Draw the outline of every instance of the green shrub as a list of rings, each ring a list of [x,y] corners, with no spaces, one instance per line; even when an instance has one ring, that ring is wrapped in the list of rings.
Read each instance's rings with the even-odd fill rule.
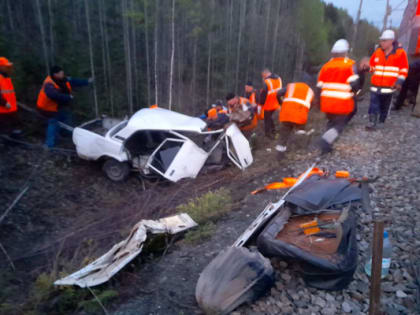
[[[213,192],[209,192],[197,198],[191,200],[187,203],[177,207],[177,212],[185,212],[189,214],[193,220],[199,224],[207,223],[205,222],[209,221],[213,221],[218,219],[222,215],[230,211],[232,207],[232,199],[230,195],[230,191],[226,189],[222,188]]]
[[[200,226],[196,229],[189,231],[185,234],[185,241],[188,243],[192,244],[196,244],[202,241],[209,239],[216,229],[216,225],[212,222],[208,222],[201,226]]]
[[[189,214],[193,220],[200,225],[195,229],[187,232],[185,236],[185,241],[191,244],[196,244],[202,241],[209,239],[216,229],[216,225],[214,223],[221,216],[231,210],[233,205],[229,190],[223,188],[212,192],[209,192],[201,196],[191,200],[187,203],[177,207],[178,212],[184,212]]]
[[[101,307],[96,299],[88,289],[84,289],[73,286],[54,286],[53,282],[57,278],[54,272],[50,273],[43,273],[38,276],[30,292],[30,298],[24,306],[25,314],[63,314],[75,312],[76,310],[81,309],[89,313],[97,313],[101,311]],[[97,289],[92,290],[101,303],[105,305],[107,303],[118,296],[118,292],[111,289]]]

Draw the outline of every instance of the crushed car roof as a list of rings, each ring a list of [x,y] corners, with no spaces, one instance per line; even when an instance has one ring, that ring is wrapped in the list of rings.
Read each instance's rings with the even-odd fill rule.
[[[189,116],[162,108],[156,108],[152,109],[142,109],[137,112],[129,119],[127,127],[126,127],[134,132],[138,130],[166,130],[187,131],[200,133],[206,127],[206,123],[199,118]]]

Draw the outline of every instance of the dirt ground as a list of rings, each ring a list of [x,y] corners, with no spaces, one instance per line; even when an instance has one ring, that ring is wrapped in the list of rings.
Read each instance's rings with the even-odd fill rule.
[[[4,210],[11,204],[22,189],[28,184],[29,189],[1,223],[0,241],[17,270],[11,271],[5,255],[0,254],[1,269],[0,278],[6,273],[8,278],[13,271],[12,283],[6,282],[14,288],[13,294],[0,302],[22,304],[25,300],[32,283],[40,273],[55,269],[71,272],[104,253],[115,243],[124,238],[135,223],[142,219],[157,219],[174,213],[177,206],[208,191],[224,187],[230,189],[235,206],[235,215],[222,220],[221,226],[225,226],[226,231],[242,231],[253,218],[248,215],[240,220],[235,219],[240,213],[241,204],[248,198],[249,192],[263,184],[261,177],[270,178],[273,169],[281,165],[276,159],[275,151],[267,152],[266,147],[274,148],[275,143],[264,140],[258,142],[258,147],[254,154],[254,164],[244,173],[232,165],[220,171],[202,171],[196,179],[183,180],[175,184],[166,182],[152,182],[141,180],[135,173],[124,183],[115,183],[107,179],[102,172],[100,164],[79,159],[71,152],[61,152],[47,151],[42,148],[42,130],[37,129],[38,125],[28,119],[24,121],[30,130],[20,140],[37,145],[29,146],[0,141],[2,154],[0,156],[0,203]],[[113,285],[118,286],[122,298],[138,295],[128,280],[128,288],[125,283],[127,277],[122,271]],[[150,274],[147,268],[157,268],[153,260],[150,264],[140,265],[140,270],[137,276],[141,279],[144,272]],[[220,244],[224,246],[233,240],[235,233],[230,237],[225,231],[221,236]],[[62,138],[59,146],[72,149],[71,138]],[[205,244],[197,247],[202,257],[210,257]],[[293,173],[289,167],[281,167],[285,175]],[[203,263],[196,265],[194,275],[198,274]],[[146,297],[152,310],[154,305],[150,295]],[[192,282],[183,281],[192,291],[194,286]],[[171,248],[170,253],[177,252],[178,242]],[[168,292],[172,292],[169,283],[176,283],[176,280],[168,280]],[[188,255],[178,262],[184,266]],[[262,210],[262,203],[256,202],[255,207]],[[166,259],[173,256],[169,254],[158,265],[164,264]],[[167,308],[174,307],[169,300]],[[259,126],[259,138],[263,129]],[[160,296],[156,296],[157,301],[161,300]],[[192,271],[185,270],[186,275]]]
[[[217,222],[217,229],[211,239],[194,246],[187,243],[181,239],[173,244],[163,257],[150,255],[137,259],[114,277],[108,285],[119,291],[119,298],[106,308],[115,314],[189,314],[200,313],[194,298],[195,285],[201,271],[222,249],[230,245],[264,208],[268,202],[278,200],[284,191],[273,191],[253,196],[249,193],[269,182],[278,181],[287,176],[296,176],[312,164],[316,156],[308,151],[309,144],[319,136],[325,122],[321,114],[314,111],[308,128],[316,127],[316,132],[310,139],[302,138],[292,140],[291,152],[278,162],[274,149],[275,141],[262,140],[260,129],[253,165],[243,172],[232,166],[220,171],[200,174],[196,179],[184,180],[178,183],[144,182],[134,174],[124,183],[114,183],[105,178],[98,163],[82,161],[69,153],[55,153],[20,145],[2,145],[0,159],[0,203],[5,210],[22,188],[29,182],[30,188],[1,224],[0,241],[15,265],[16,271],[11,271],[5,255],[0,254],[1,271],[0,278],[6,273],[13,273],[13,280],[6,283],[14,288],[14,295],[8,297],[7,301],[22,304],[27,299],[30,286],[39,274],[55,268],[69,272],[75,271],[84,264],[98,257],[127,235],[133,225],[141,219],[156,219],[174,213],[177,206],[208,191],[223,187],[230,189],[235,204],[234,209]],[[328,157],[328,166],[344,169],[361,169],[357,176],[368,174],[373,176],[377,170],[363,163],[363,156],[368,146],[363,147],[364,132],[359,132],[365,122],[366,102],[343,136],[348,142],[339,140],[336,146],[337,152]],[[39,135],[32,135],[24,140],[40,144],[43,140]],[[346,146],[355,135],[360,143],[353,147]],[[242,309],[243,314],[256,313],[251,309]],[[349,150],[353,150],[350,158],[346,159]],[[67,138],[66,147],[71,147]]]

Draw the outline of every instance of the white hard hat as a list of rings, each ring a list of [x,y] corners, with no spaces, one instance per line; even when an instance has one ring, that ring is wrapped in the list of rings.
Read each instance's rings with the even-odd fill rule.
[[[349,50],[349,44],[347,40],[343,39],[338,39],[340,40],[336,41],[331,50],[331,53],[347,53]]]
[[[379,39],[382,40],[394,40],[395,38],[395,34],[393,30],[385,30],[382,34]]]

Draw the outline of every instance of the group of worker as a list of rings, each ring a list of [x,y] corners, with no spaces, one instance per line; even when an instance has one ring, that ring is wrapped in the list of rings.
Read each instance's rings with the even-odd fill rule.
[[[286,152],[290,136],[294,130],[298,134],[308,134],[305,130],[311,105],[315,102],[320,104],[320,110],[326,114],[327,122],[326,130],[317,142],[317,147],[324,154],[332,151],[332,146],[357,111],[356,97],[363,87],[366,72],[372,72],[370,92],[369,121],[365,130],[372,131],[383,127],[389,112],[392,98],[394,93],[401,90],[408,73],[409,68],[407,56],[404,50],[395,39],[395,33],[391,30],[385,30],[379,39],[379,45],[369,60],[366,56],[357,62],[348,57],[350,47],[347,40],[341,39],[334,44],[331,50],[331,58],[320,70],[315,91],[305,82],[290,83],[284,88],[280,77],[265,69],[261,73],[264,84],[264,88],[258,93],[253,87],[250,81],[245,87],[245,97],[239,97],[230,92],[226,98],[227,108],[219,101],[208,112],[206,119],[210,127],[218,127],[229,122],[236,122],[243,131],[254,130],[259,120],[264,120],[264,126],[265,136],[270,139],[274,139],[274,129],[273,115],[279,109],[278,119],[281,125],[279,142],[274,148],[281,153]],[[401,98],[406,96],[400,96],[397,101],[401,102]]]
[[[409,72],[407,55],[395,39],[395,33],[391,30],[385,30],[379,39],[380,43],[370,59],[366,57],[357,62],[348,57],[349,43],[344,39],[338,40],[331,49],[331,58],[320,70],[316,87],[311,88],[306,82],[295,82],[283,87],[282,79],[267,68],[262,71],[263,88],[257,92],[251,81],[245,85],[245,98],[229,93],[226,97],[226,106],[220,101],[207,111],[203,117],[211,129],[222,128],[230,122],[236,123],[244,133],[250,133],[255,129],[259,121],[263,119],[265,136],[271,140],[275,139],[275,125],[273,119],[275,112],[279,110],[278,119],[281,125],[280,141],[274,148],[281,153],[286,152],[289,139],[294,130],[297,134],[306,134],[305,128],[312,103],[319,102],[321,111],[325,113],[328,120],[326,130],[317,142],[322,154],[330,152],[333,144],[357,111],[356,96],[363,86],[365,72],[372,72],[371,85],[371,94],[369,110],[369,122],[365,129],[372,130],[382,128],[387,118],[394,92],[401,90]],[[83,80],[66,77],[62,68],[54,66],[43,83],[37,101],[37,109],[42,116],[48,119],[45,146],[55,147],[58,130],[58,122],[68,122],[71,118],[68,107],[73,98],[72,87],[90,84],[93,80]],[[4,129],[13,124],[16,119],[17,105],[15,93],[10,76],[14,64],[2,56],[0,62],[0,128]]]
[[[61,67],[57,66],[53,66],[50,70],[50,74],[45,79],[40,90],[37,101],[37,109],[40,115],[45,118],[47,122],[45,146],[51,148],[55,146],[59,130],[59,122],[65,123],[71,125],[71,114],[69,106],[73,99],[72,88],[87,85],[93,81],[92,79],[79,79],[67,77]],[[6,57],[0,57],[0,132],[10,134],[17,131],[15,128],[19,123],[17,114],[18,108],[15,91],[10,77],[13,70],[13,64]]]
[[[246,135],[251,134],[258,124],[260,120],[264,121],[264,130],[265,136],[271,140],[275,140],[275,134],[274,113],[279,109],[279,114],[278,119],[282,125],[280,143],[274,147],[278,152],[285,152],[287,148],[287,143],[294,129],[299,134],[306,134],[305,129],[312,100],[314,99],[314,92],[307,83],[301,82],[291,83],[284,87],[281,79],[278,75],[274,74],[268,69],[264,69],[261,73],[262,80],[265,86],[259,91],[254,88],[250,80],[245,86],[245,97],[238,96],[233,93],[229,93],[226,97],[226,107],[221,100],[216,101],[203,117],[206,121],[209,128],[214,129],[223,128],[227,123],[235,122]]]

